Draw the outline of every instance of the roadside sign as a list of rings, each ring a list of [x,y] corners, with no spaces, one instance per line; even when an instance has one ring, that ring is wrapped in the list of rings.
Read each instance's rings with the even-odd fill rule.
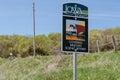
[[[77,3],[65,3],[67,4],[63,4],[63,18],[62,33],[62,51],[69,52],[88,52],[88,7],[85,6]]]

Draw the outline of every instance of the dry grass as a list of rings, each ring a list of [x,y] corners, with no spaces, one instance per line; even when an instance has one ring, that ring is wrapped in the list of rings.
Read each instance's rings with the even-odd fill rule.
[[[17,58],[11,61],[10,61],[7,59],[1,59],[0,57],[0,80],[72,80],[72,74],[73,76],[72,69],[72,55],[65,55],[63,56],[45,56],[33,58],[34,57],[21,58]],[[108,53],[94,54],[90,54],[83,56],[78,56],[77,63],[78,70],[77,71],[78,76],[78,80],[120,80],[120,60],[120,52],[116,53]]]

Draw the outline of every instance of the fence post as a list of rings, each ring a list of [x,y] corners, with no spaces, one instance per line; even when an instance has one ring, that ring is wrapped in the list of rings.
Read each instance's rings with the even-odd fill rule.
[[[99,40],[96,40],[97,52],[100,53],[99,42]]]
[[[112,35],[113,47],[116,52],[117,50],[116,41],[114,35]]]

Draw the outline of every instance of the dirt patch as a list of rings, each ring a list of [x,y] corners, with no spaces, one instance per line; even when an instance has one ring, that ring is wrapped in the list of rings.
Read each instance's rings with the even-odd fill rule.
[[[55,69],[56,69],[56,68],[58,64],[59,63],[53,63],[48,65],[46,70],[45,71],[45,72],[49,72]]]

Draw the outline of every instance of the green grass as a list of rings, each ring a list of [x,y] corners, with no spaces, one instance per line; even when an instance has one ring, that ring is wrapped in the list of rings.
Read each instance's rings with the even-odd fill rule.
[[[72,65],[73,67],[72,60],[72,55],[63,55],[61,56],[44,56],[40,57],[38,56],[34,58],[33,57],[21,58],[17,58],[11,61],[10,61],[7,59],[0,58],[0,80],[73,80],[73,70]],[[78,55],[77,58],[77,76],[78,80],[120,80],[120,52],[113,53],[113,52],[105,53],[98,53],[100,54],[94,53],[96,54]]]

